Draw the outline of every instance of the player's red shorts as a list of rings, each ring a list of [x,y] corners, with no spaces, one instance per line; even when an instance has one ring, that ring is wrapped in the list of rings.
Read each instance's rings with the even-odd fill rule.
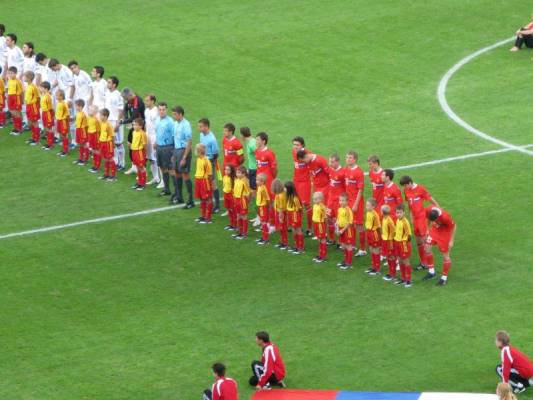
[[[2,93],[0,96],[0,107],[1,111],[0,112],[2,112],[5,106],[5,94]]]
[[[313,232],[315,236],[316,236],[318,240],[322,240],[326,239],[327,231],[325,222],[321,222],[317,223],[318,222],[313,222]]]
[[[351,225],[340,235],[339,240],[340,244],[347,245],[355,245],[355,230],[353,225]]]
[[[291,227],[296,229],[302,227],[302,212],[301,210],[299,211],[288,211],[287,214],[288,218],[288,222]]]
[[[324,198],[324,203],[327,204],[329,191],[329,184],[321,187],[315,187],[314,190],[315,194],[316,192],[320,192],[323,194]]]
[[[410,258],[411,254],[411,243],[410,241],[402,242],[395,241],[396,254],[399,258],[403,259],[407,259]]]
[[[114,143],[112,142],[100,142],[99,146],[101,153],[102,157],[105,159],[110,159],[114,157]]]
[[[302,204],[307,205],[311,204],[311,185],[310,181],[306,181],[300,182],[296,181],[294,182],[296,190],[296,191],[300,200],[301,200]]]
[[[144,168],[146,164],[146,156],[144,148],[143,150],[132,150],[132,161],[135,166],[142,168]]]
[[[240,197],[242,198],[234,198],[234,209],[237,215],[247,215],[248,213],[248,198],[244,197]]]
[[[32,104],[27,104],[26,107],[26,111],[27,119],[30,121],[39,121],[40,117],[39,105],[36,103]]]
[[[336,219],[339,206],[339,198],[337,197],[329,197],[327,202],[326,205],[327,209],[326,212],[328,217],[334,219]]]
[[[211,187],[210,182],[208,179],[204,178],[195,178],[195,198],[202,200],[206,200],[210,198],[211,196]]]
[[[267,223],[269,220],[269,207],[267,206],[258,206],[257,208],[257,212],[261,223]]]
[[[223,204],[225,209],[231,211],[232,211],[234,207],[233,202],[233,195],[230,191],[230,193],[224,193],[223,196]]]
[[[391,256],[395,256],[394,240],[382,240],[381,245],[381,255],[386,257]]]
[[[43,123],[43,127],[47,129],[52,129],[54,125],[54,115],[52,111],[50,110],[48,111],[43,111],[41,114],[42,119]]]
[[[452,232],[447,230],[442,232],[438,230],[431,229],[426,240],[426,243],[433,246],[437,245],[441,253],[445,253],[449,252],[449,243],[451,239]]]
[[[358,207],[353,214],[354,224],[359,225],[360,225],[364,224],[365,212],[365,202],[364,197],[362,194],[361,197]],[[355,198],[351,199],[349,199],[349,203],[348,203],[353,210],[353,206],[355,203]]]
[[[287,227],[287,214],[285,211],[281,212],[279,211],[275,211],[275,224],[276,230],[280,231],[282,229]]]
[[[76,128],[75,130],[76,142],[80,144],[87,143],[87,133],[85,129],[83,128]]]
[[[21,96],[19,95],[9,95],[8,93],[8,109],[11,111],[19,111],[19,113],[22,109],[22,105]]]
[[[68,135],[69,131],[69,125],[68,120],[64,119],[62,120],[57,120],[56,123],[56,129],[59,134],[64,135]]]
[[[367,230],[366,232],[366,236],[368,244],[371,247],[380,247],[381,245],[381,238],[379,232],[376,230]]]
[[[89,146],[92,149],[98,150],[98,136],[97,132],[89,132],[87,135]]]
[[[424,236],[427,234],[427,230],[428,226],[427,221],[425,217],[418,217],[420,218],[415,217],[413,221],[414,235],[420,237],[420,236]]]

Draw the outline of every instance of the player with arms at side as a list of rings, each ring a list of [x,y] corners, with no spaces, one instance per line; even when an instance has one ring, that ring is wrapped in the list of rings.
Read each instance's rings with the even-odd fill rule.
[[[314,235],[317,239],[318,243],[318,255],[312,260],[317,263],[322,263],[327,261],[327,213],[326,206],[324,203],[324,195],[320,192],[313,192],[313,213],[312,218]]]
[[[114,157],[115,142],[114,139],[115,132],[114,127],[108,120],[110,114],[109,109],[105,108],[100,111],[100,127],[99,146],[101,155],[104,160],[104,175],[98,178],[100,179],[112,182],[116,181],[116,171],[117,169]]]
[[[388,273],[382,279],[386,281],[392,281],[396,276],[396,260],[394,244],[395,228],[395,223],[391,216],[391,210],[389,205],[385,204],[381,207],[382,220],[381,223],[381,238],[382,240],[381,255],[386,258],[388,266]]]
[[[40,102],[41,118],[46,135],[47,143],[41,148],[44,150],[49,150],[53,147],[54,143],[54,117],[53,102],[50,90],[51,90],[51,84],[47,81],[43,81],[40,86],[40,94],[41,92]]]
[[[77,99],[74,103],[76,112],[75,117],[75,133],[76,141],[79,146],[79,159],[72,163],[82,166],[86,165],[89,157],[88,134],[87,130],[88,126],[87,116],[84,111],[85,107],[85,100],[81,99]]]
[[[425,259],[425,251],[424,246],[427,236],[427,230],[428,226],[426,218],[424,203],[429,202],[433,205],[439,207],[438,203],[430,194],[424,186],[413,182],[412,178],[409,176],[401,176],[399,184],[403,187],[405,199],[409,205],[410,215],[414,230],[414,233],[417,245],[419,257],[419,265],[416,270],[419,270],[427,268],[427,263]]]
[[[355,228],[358,235],[359,243],[359,249],[355,256],[360,257],[366,255],[366,236],[364,228],[365,211],[364,188],[364,171],[357,165],[358,157],[358,153],[354,151],[349,151],[346,155],[345,180],[346,193],[348,194],[348,203],[352,210],[353,214]]]
[[[287,209],[287,198],[284,185],[281,180],[275,178],[272,184],[272,191],[275,197],[274,198],[275,224],[276,229],[280,234],[280,242],[274,246],[280,250],[288,250],[288,232]]]
[[[389,206],[391,211],[391,218],[396,222],[396,207],[404,202],[399,188],[393,181],[395,174],[392,169],[385,169],[382,174],[382,179],[384,183],[383,194],[383,203]]]
[[[230,236],[237,240],[242,240],[248,237],[248,227],[249,223],[248,218],[248,214],[250,195],[250,187],[246,168],[242,165],[236,169],[236,176],[234,180],[233,197],[234,208],[237,218],[238,231]]]
[[[398,205],[396,208],[397,219],[395,229],[394,242],[397,256],[399,261],[401,277],[396,282],[396,284],[403,285],[407,288],[412,287],[412,268],[410,263],[411,249],[411,237],[412,233],[410,224],[405,215],[403,205]]]
[[[26,115],[28,120],[28,124],[32,133],[31,138],[26,142],[33,146],[37,145],[40,139],[40,130],[39,126],[40,112],[40,98],[38,89],[33,83],[33,81],[35,76],[33,71],[28,71],[24,73],[24,78],[26,85],[26,89],[24,94],[26,111]]]
[[[454,244],[454,240],[457,226],[449,213],[440,207],[430,206],[425,209],[427,219],[431,226],[427,238],[425,247],[428,273],[422,280],[428,280],[433,279],[436,275],[434,265],[434,259],[432,251],[432,246],[438,246],[439,250],[442,254],[443,258],[443,272],[441,278],[436,285],[442,286],[446,285],[449,271],[451,267],[450,251]]]
[[[381,236],[381,224],[379,215],[376,209],[377,205],[377,202],[375,198],[371,197],[366,202],[365,231],[369,248],[371,254],[372,266],[365,271],[367,273],[372,276],[379,275],[380,273],[380,258]]]
[[[302,203],[307,220],[307,229],[305,232],[306,236],[311,236],[311,232],[313,228],[313,209],[311,205],[311,196],[312,190],[311,179],[308,166],[304,161],[298,159],[297,155],[299,151],[309,152],[305,148],[305,141],[303,137],[298,136],[293,138],[292,143],[292,153],[294,164],[293,181]]]
[[[69,120],[70,116],[68,104],[65,98],[65,92],[61,89],[56,90],[56,107],[55,114],[56,128],[57,134],[61,137],[62,149],[63,150],[56,154],[60,157],[67,157],[69,150],[69,141],[68,137],[70,128]]]
[[[22,112],[23,94],[23,89],[22,82],[18,79],[17,75],[18,71],[16,67],[12,66],[8,68],[7,76],[8,76],[7,86],[8,102],[8,110],[10,111],[13,124],[13,129],[10,135],[17,136],[22,134],[22,117],[21,110]]]
[[[133,128],[131,143],[131,155],[133,164],[136,168],[137,174],[136,184],[131,188],[137,191],[141,191],[145,189],[147,176],[146,171],[146,155],[147,135],[143,129],[144,121],[142,118],[137,118],[133,120],[132,126]]]
[[[383,170],[380,165],[380,158],[376,155],[370,155],[367,160],[369,166],[369,170],[368,174],[372,187],[372,196],[376,201],[376,210],[380,215],[381,211],[381,207],[384,203],[383,202],[383,191],[384,185],[382,177],[383,175]]]
[[[327,171],[329,176],[329,180],[328,193],[326,205],[327,205],[328,227],[328,245],[335,245],[336,243],[335,238],[337,211],[339,207],[339,201],[340,195],[346,191],[345,184],[345,170],[340,165],[340,157],[335,153],[329,157],[329,167]]]
[[[348,203],[348,196],[346,193],[342,193],[339,197],[339,206],[336,215],[336,221],[335,225],[339,238],[339,242],[344,252],[344,260],[336,265],[342,270],[346,270],[352,268],[353,250],[355,243],[355,230],[353,222],[353,212]]]
[[[211,218],[213,209],[212,188],[211,184],[213,172],[212,164],[206,155],[206,145],[200,143],[195,146],[196,154],[195,187],[195,196],[200,202],[201,216],[194,221],[200,224],[211,224],[212,220]]]

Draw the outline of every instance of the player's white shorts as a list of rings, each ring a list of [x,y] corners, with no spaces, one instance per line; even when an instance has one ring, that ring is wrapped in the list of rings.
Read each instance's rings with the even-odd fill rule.
[[[116,145],[121,144],[123,143],[124,139],[124,127],[123,125],[119,125],[118,129],[115,133],[115,139],[114,141]],[[118,121],[109,120],[108,122],[114,127],[118,124]]]
[[[148,134],[147,137],[146,154],[146,158],[149,160],[156,160],[156,152],[154,149],[154,145],[156,141],[156,135],[154,134]]]

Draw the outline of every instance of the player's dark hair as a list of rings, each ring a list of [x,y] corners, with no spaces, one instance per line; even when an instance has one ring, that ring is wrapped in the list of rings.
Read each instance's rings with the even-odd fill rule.
[[[168,108],[168,106],[166,102],[162,101],[158,103],[158,107],[163,107]]]
[[[85,105],[85,101],[83,99],[79,99],[75,101],[75,105],[77,106],[84,107]]]
[[[438,218],[440,214],[438,210],[437,209],[433,209],[429,212],[428,219],[428,220],[433,222],[434,221]]]
[[[391,169],[385,169],[384,172],[385,176],[386,176],[392,181],[394,177],[395,174],[393,170]]]
[[[156,98],[155,94],[152,93],[146,94],[145,98],[146,97],[148,97],[151,101],[156,102]]]
[[[3,35],[5,32],[5,26],[4,24],[0,24],[0,35]]]
[[[24,74],[24,76],[29,78],[30,82],[32,82],[33,81],[35,77],[35,73],[32,71],[26,71]]]
[[[510,335],[505,331],[498,331],[496,334],[496,339],[502,343],[505,346],[509,345],[510,341]]]
[[[93,68],[100,78],[102,78],[104,75],[104,67],[100,66],[94,66]]]
[[[108,109],[107,108],[103,108],[100,112],[100,114],[106,117],[106,118],[109,117],[110,113]]]
[[[66,65],[70,68],[74,65],[79,66],[79,64],[76,60],[72,60]]]
[[[225,168],[229,168],[230,171],[229,176],[231,180],[232,186],[233,188],[233,184],[235,177],[236,170],[234,166],[229,164],[228,163],[225,167]]]
[[[65,91],[61,89],[58,89],[55,94],[57,99],[57,97],[61,97],[64,101],[65,97]]]
[[[33,56],[34,54],[34,46],[33,42],[28,42],[30,41],[24,43],[24,45],[26,45],[29,49],[30,47],[31,51],[30,55]]]
[[[50,59],[48,64],[49,68],[52,68],[60,64],[59,60],[55,58],[52,58]]]
[[[396,211],[400,211],[404,212],[404,208],[403,204],[399,204],[395,207]]]
[[[45,54],[43,53],[37,53],[35,57],[35,61],[38,63],[40,63],[40,62],[45,60],[47,58]]]
[[[401,177],[399,182],[401,186],[407,185],[408,184],[412,184],[413,182],[412,178],[409,176],[405,175]]]
[[[348,199],[348,194],[346,193],[341,193],[339,196],[339,198],[342,198],[346,200]]]
[[[286,181],[284,186],[285,186],[286,193],[287,199],[287,204],[288,204],[292,206],[294,205],[294,201],[298,196],[294,182],[290,181]]]
[[[384,204],[384,205],[381,206],[381,210],[382,214],[386,216],[390,215],[391,210],[389,205]]]
[[[0,67],[0,74],[1,74],[3,70],[1,66]]]
[[[306,152],[304,149],[302,149],[297,152],[297,159],[300,160],[300,161],[305,159],[307,153]]]
[[[201,118],[198,122],[198,123],[208,127],[209,129],[210,125],[210,122],[208,118]]]
[[[268,144],[268,134],[265,132],[261,132],[257,134],[256,137],[258,137],[266,144],[264,145]]]
[[[285,187],[284,186],[283,182],[279,179],[278,180],[277,178],[273,180],[271,185],[271,189],[274,194],[278,194],[283,192]]]
[[[10,33],[5,36],[8,37],[13,41],[16,43],[17,41],[17,35],[13,33]]]
[[[358,153],[356,151],[352,150],[351,150],[346,153],[346,154],[354,157],[355,160],[358,161]]]
[[[373,207],[376,207],[377,206],[377,202],[375,198],[372,197],[370,198],[366,201],[373,205]]]
[[[268,332],[264,331],[260,331],[256,333],[256,337],[264,342],[270,342],[270,337]],[[286,182],[285,186],[286,186],[288,185],[286,184],[290,182],[287,182]]]
[[[19,72],[18,71],[16,67],[14,66],[12,66],[8,68],[8,71],[15,73]]]
[[[183,107],[181,106],[177,106],[173,108],[173,112],[175,112],[179,114],[184,115],[185,113],[185,111]]]
[[[367,161],[369,162],[378,163],[376,164],[380,165],[380,160],[378,156],[376,155],[372,155],[368,157]]]
[[[107,79],[110,80],[116,88],[117,86],[118,88],[119,83],[119,79],[115,76],[111,76]]]
[[[297,142],[301,144],[304,148],[305,146],[305,142],[304,138],[300,136],[297,136],[292,139],[293,142]]]
[[[340,161],[340,157],[339,157],[338,153],[335,153],[331,154],[329,158],[332,159],[334,159],[336,161]]]
[[[243,137],[247,138],[251,136],[251,131],[249,127],[241,127],[240,129],[240,133]]]
[[[144,127],[144,120],[141,118],[136,118],[132,121],[142,127]]]
[[[219,377],[224,377],[225,375],[226,368],[224,364],[218,362],[214,364],[213,363],[212,368],[213,372]]]
[[[40,86],[47,90],[50,90],[51,86],[49,82],[48,81],[45,81],[41,82]]]
[[[223,128],[228,130],[232,132],[233,135],[234,133],[236,128],[234,124],[232,123],[226,123]]]

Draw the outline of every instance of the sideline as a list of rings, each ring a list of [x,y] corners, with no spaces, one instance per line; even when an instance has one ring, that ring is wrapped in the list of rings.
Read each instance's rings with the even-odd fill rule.
[[[513,41],[515,38],[511,37],[481,49],[463,58],[447,71],[440,81],[437,90],[437,97],[442,109],[448,116],[451,119],[466,130],[483,139],[499,145],[505,148],[523,153],[529,155],[533,155],[533,151],[528,150],[523,147],[512,144],[499,139],[477,129],[469,124],[457,115],[448,104],[446,97],[446,90],[450,79],[465,65],[477,57],[503,45]]]
[[[168,206],[135,212],[122,214],[79,221],[71,223],[40,228],[0,235],[0,240],[37,234],[42,233],[55,231],[85,225],[101,223],[147,215],[163,212],[181,208],[180,206]],[[394,170],[398,170],[411,169],[457,161],[473,158],[486,156],[513,151],[515,151],[514,147],[495,150],[468,154],[460,156],[444,158],[415,164],[395,167]],[[533,147],[533,143],[525,146],[515,146],[521,149]]]

